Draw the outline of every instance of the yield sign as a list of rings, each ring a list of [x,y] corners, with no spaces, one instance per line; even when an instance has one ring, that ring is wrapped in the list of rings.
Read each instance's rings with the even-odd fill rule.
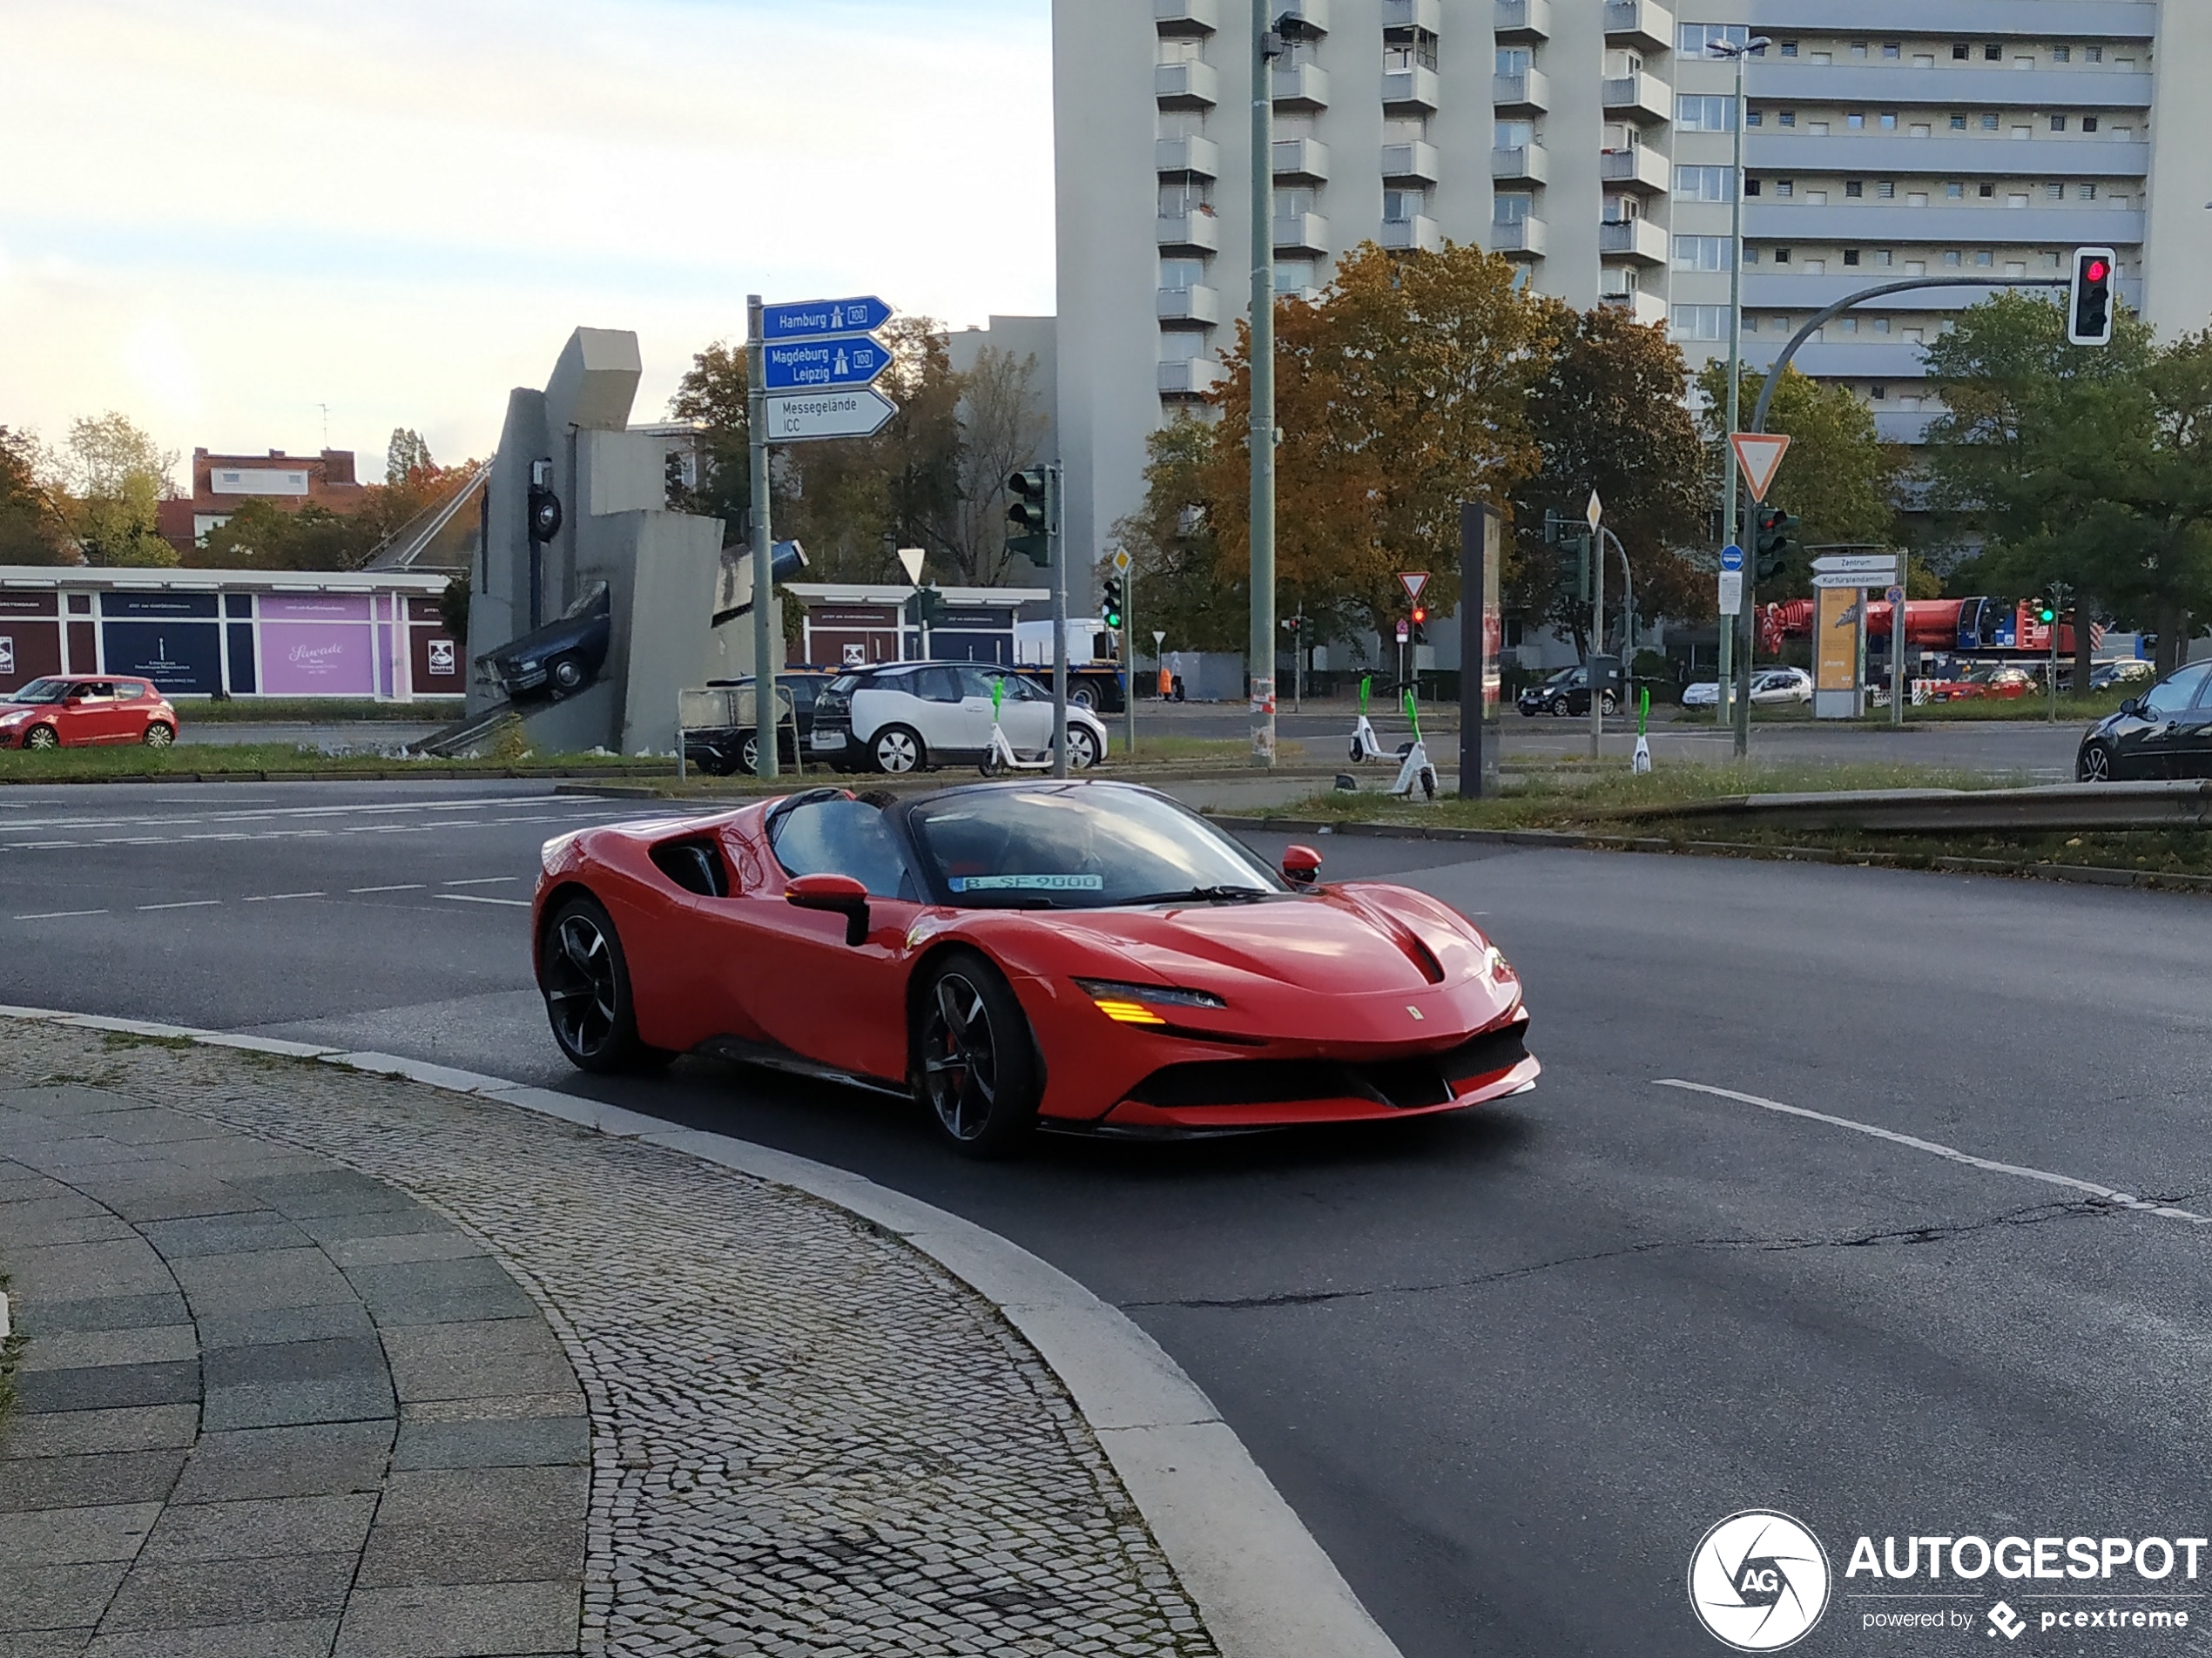
[[[1744,434],[1735,434],[1731,440],[1753,501],[1763,503],[1791,440],[1788,435]]]
[[[1399,578],[1407,592],[1409,602],[1418,603],[1430,577],[1427,572],[1399,573]]]
[[[897,558],[907,575],[910,585],[919,588],[921,581],[921,573],[926,557],[926,549],[916,548],[897,549]]]

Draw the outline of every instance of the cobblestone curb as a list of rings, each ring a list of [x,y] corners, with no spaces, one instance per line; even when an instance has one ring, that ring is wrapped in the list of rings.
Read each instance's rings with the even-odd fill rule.
[[[939,1628],[903,1641],[896,1628],[880,1625],[866,1645],[822,1644],[803,1608],[822,1590],[868,1574],[873,1521],[847,1538],[827,1527],[819,1555],[781,1563],[796,1587],[785,1645],[655,1644],[668,1628],[649,1617],[607,1622],[608,1650],[640,1653],[1001,1652],[1224,1655],[1224,1658],[1399,1658],[1395,1649],[1201,1391],[1130,1321],[1048,1264],[974,1224],[841,1169],[721,1136],[701,1134],[588,1100],[404,1059],[47,1010],[0,1008],[0,1016],[331,1063],[521,1109],[617,1139],[655,1169],[713,1163],[819,1199],[902,1242],[995,1307],[1027,1343],[1008,1337],[1008,1354],[1027,1358],[1028,1385],[1061,1405],[1054,1427],[1077,1455],[1092,1446],[1092,1507],[1115,1535],[1106,1555],[1140,1563],[1157,1542],[1152,1567],[1136,1567],[1137,1594],[1121,1616],[1055,1634],[1043,1645],[1015,1644],[1001,1621],[986,1639]],[[310,1113],[275,1121],[259,1109],[251,1130],[301,1141],[437,1201],[441,1168],[460,1146],[413,1164],[377,1130]],[[513,1235],[486,1233],[521,1279],[532,1276],[525,1245],[547,1225],[543,1194],[517,1185],[506,1216]],[[660,1472],[656,1495],[691,1491],[718,1467],[713,1446]],[[1020,1554],[1016,1533],[961,1540],[1003,1568]],[[570,1349],[596,1416],[608,1396],[598,1360]],[[618,1518],[595,1485],[592,1539],[595,1558]],[[586,1616],[623,1590],[619,1582],[587,1588]],[[1016,1445],[1035,1412],[993,1425]],[[1046,1559],[1062,1561],[1078,1540],[1055,1531]],[[993,1608],[1019,1620],[1044,1611],[1037,1601]],[[681,1412],[680,1389],[645,1403]],[[642,1585],[647,1608],[666,1586]],[[1015,1583],[978,1594],[1028,1593]],[[940,1566],[959,1574],[958,1547]]]

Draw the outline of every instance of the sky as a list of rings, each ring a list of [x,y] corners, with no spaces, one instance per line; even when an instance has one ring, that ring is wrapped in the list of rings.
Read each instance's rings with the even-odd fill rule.
[[[692,354],[717,339],[743,339],[748,293],[779,300],[878,293],[900,310],[962,326],[1054,309],[1049,0],[0,0],[0,421],[59,441],[73,417],[118,408],[180,453],[320,449],[353,448],[374,482],[394,427],[418,428],[441,462],[485,455],[496,445],[509,388],[542,385],[575,326],[637,331],[646,371],[632,418],[658,420]]]

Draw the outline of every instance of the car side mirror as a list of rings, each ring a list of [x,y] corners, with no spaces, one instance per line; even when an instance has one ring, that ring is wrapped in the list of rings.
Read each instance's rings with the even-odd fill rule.
[[[2141,699],[2134,698],[2129,698],[2122,701],[2119,711],[2122,715],[2133,718],[2141,718],[2142,711]]]
[[[1292,845],[1286,848],[1281,862],[1282,873],[1294,885],[1311,886],[1318,880],[1322,859],[1321,854],[1316,849],[1302,845]]]
[[[870,916],[867,889],[860,880],[846,875],[822,873],[796,877],[787,885],[786,901],[800,909],[843,914],[846,920],[846,943],[855,947],[865,941],[869,929]]]

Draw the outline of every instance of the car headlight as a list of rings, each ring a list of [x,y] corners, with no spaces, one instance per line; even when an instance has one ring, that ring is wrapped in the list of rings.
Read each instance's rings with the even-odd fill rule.
[[[24,710],[0,715],[0,727],[7,727],[20,725],[30,718],[30,711]]]
[[[1151,1027],[1164,1026],[1168,1021],[1153,1009],[1156,1006],[1224,1009],[1227,1004],[1223,998],[1201,990],[1139,983],[1079,978],[1075,981],[1109,1019],[1120,1023]]]
[[[1494,981],[1501,984],[1517,982],[1517,975],[1503,954],[1496,946],[1492,945],[1487,947],[1485,961],[1486,969]]]

